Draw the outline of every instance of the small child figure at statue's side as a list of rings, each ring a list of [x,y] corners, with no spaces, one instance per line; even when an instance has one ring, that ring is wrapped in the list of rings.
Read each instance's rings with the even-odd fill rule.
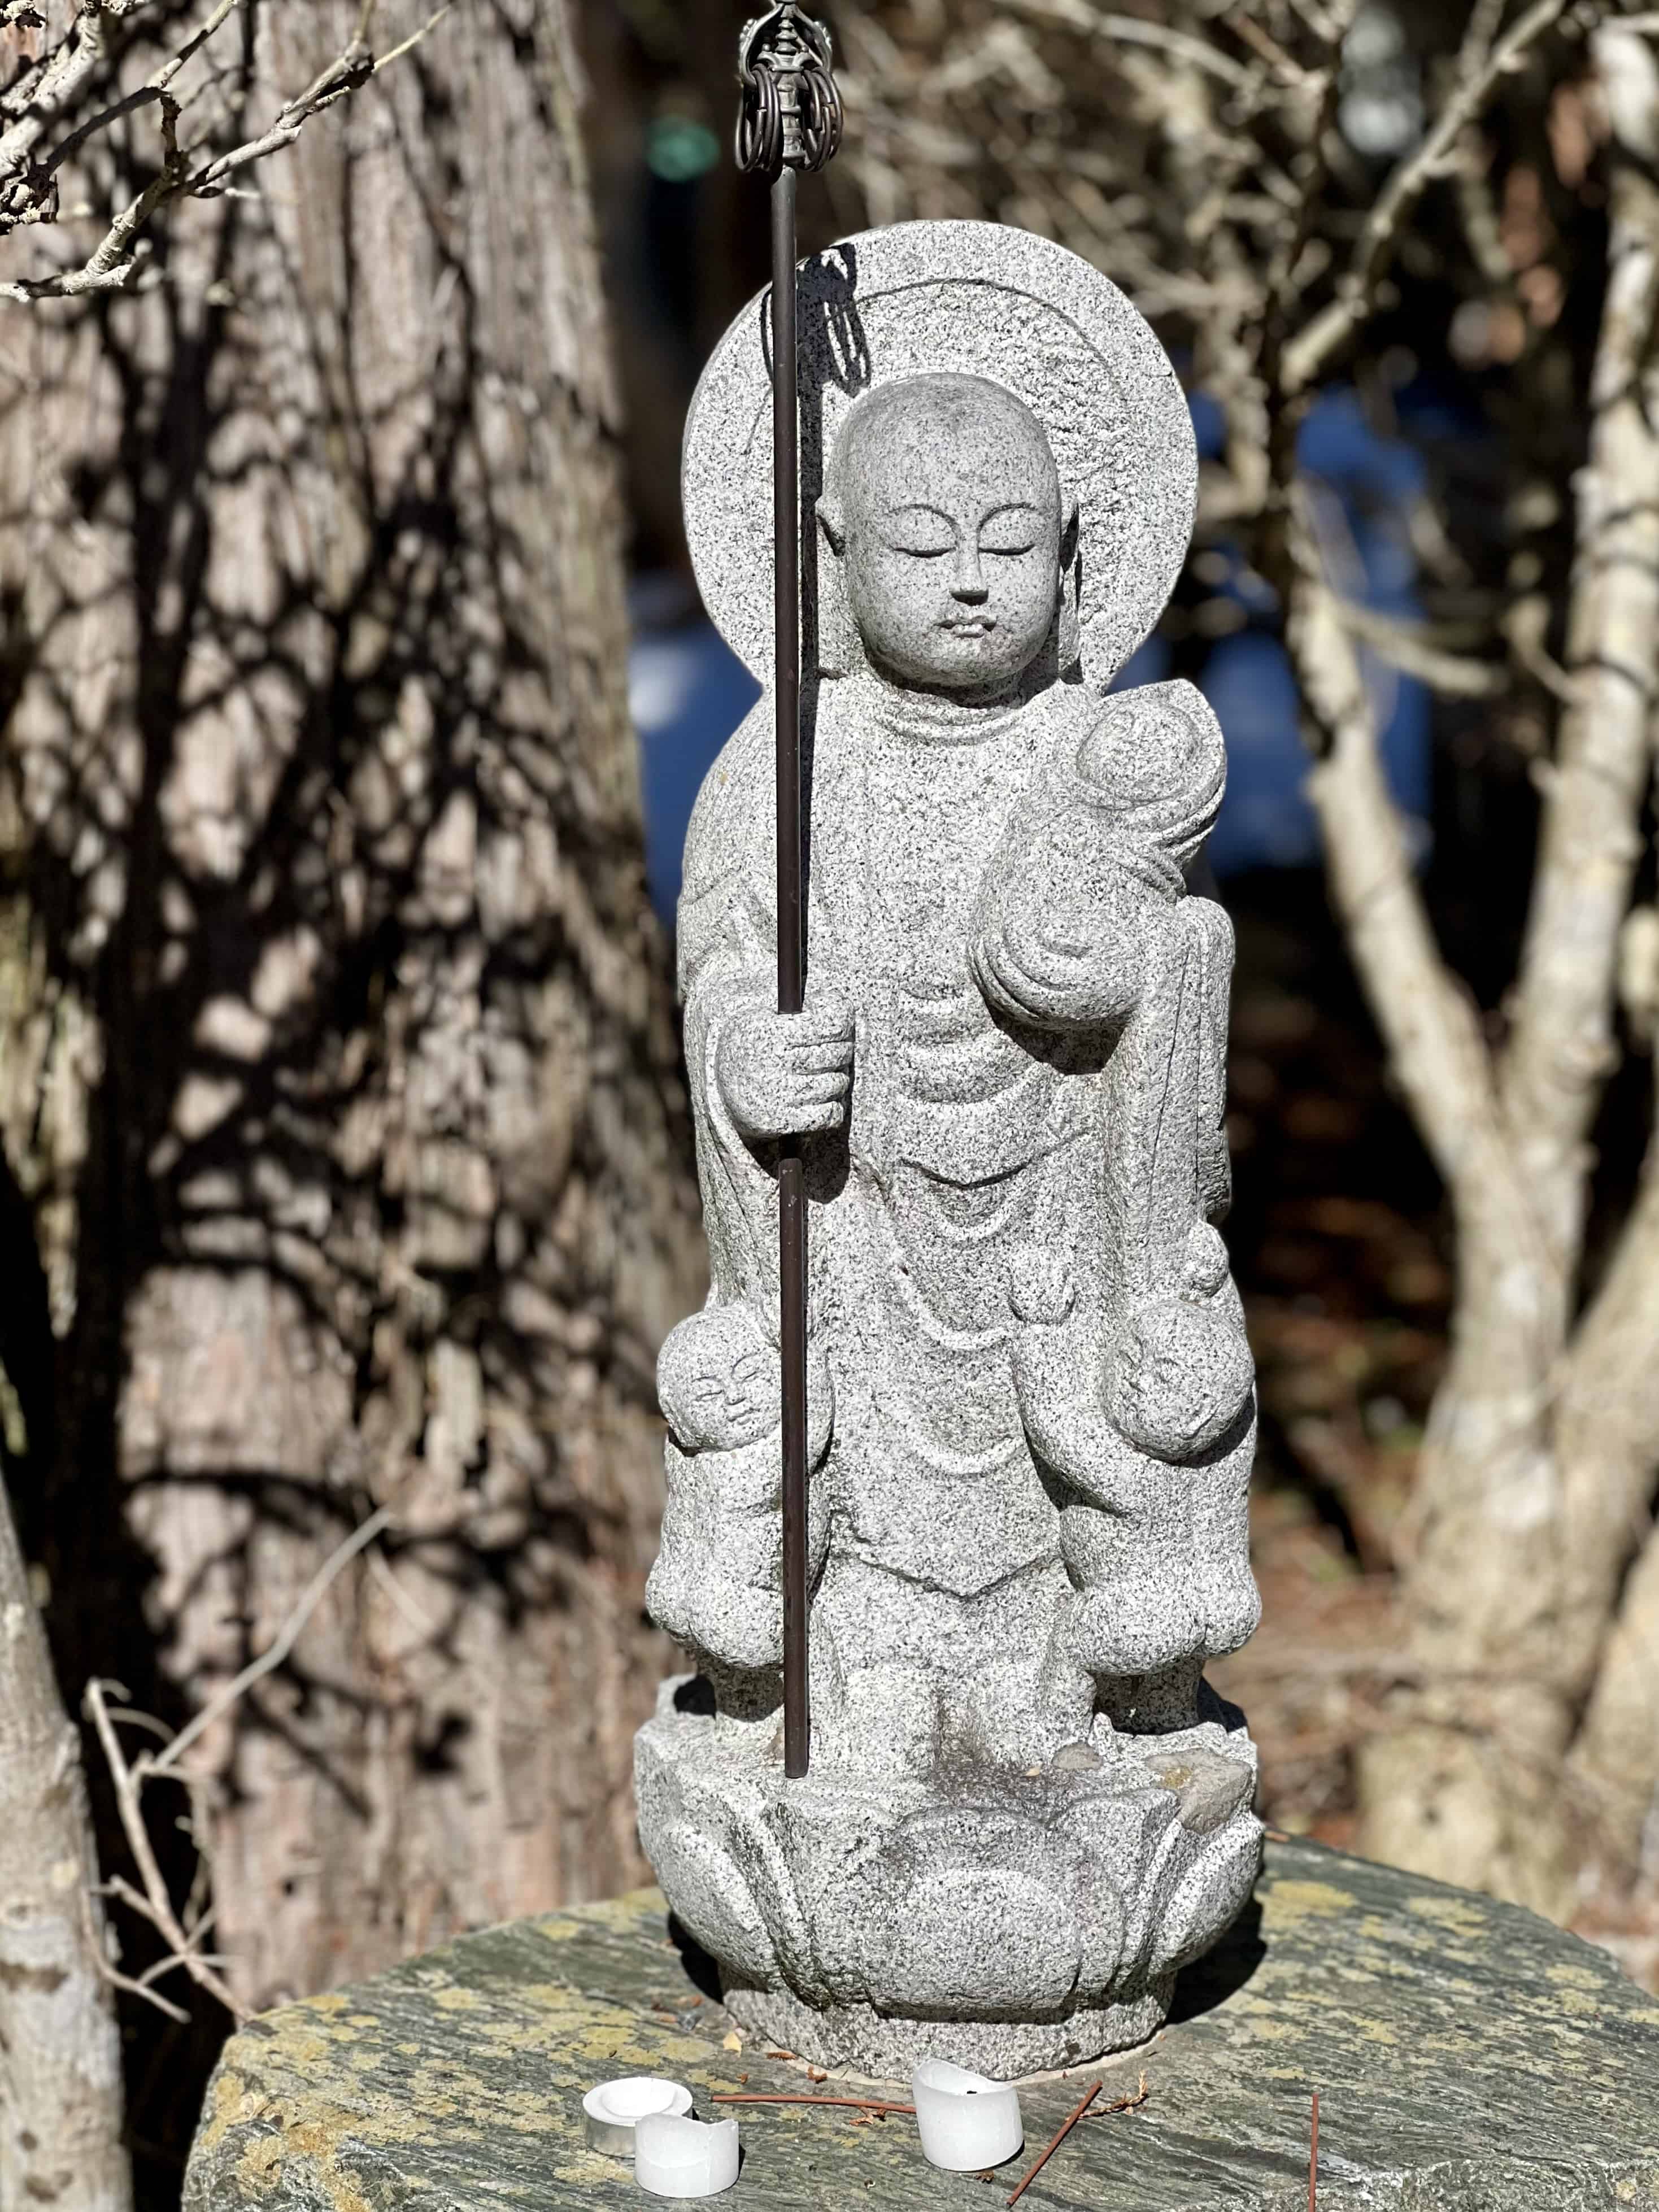
[[[647,1583],[647,1607],[659,1626],[681,1643],[720,1666],[742,1671],[775,1668],[782,1656],[781,1356],[748,1307],[735,1304],[707,1307],[676,1326],[664,1343],[656,1370],[659,1402],[670,1431],[666,1452],[668,1491],[659,1555]],[[809,1459],[816,1463],[826,1449],[832,1412],[828,1369],[820,1357],[810,1378]],[[827,1516],[821,1508],[811,1512],[809,1573],[822,1563]]]
[[[1062,1555],[1076,1593],[1058,1622],[1047,1673],[1058,1698],[1092,1704],[1088,1681],[1143,1676],[1238,1645],[1254,1627],[1260,1608],[1249,1570],[1243,1506],[1249,1466],[1246,1422],[1254,1374],[1221,1237],[1207,1223],[1194,1228],[1177,1284],[1142,1297],[1126,1312],[1108,1358],[1095,1366],[1091,1388],[1079,1394],[1073,1283],[1047,1255],[1029,1254],[1013,1278],[1015,1382],[1035,1450],[1068,1489],[1060,1516]]]

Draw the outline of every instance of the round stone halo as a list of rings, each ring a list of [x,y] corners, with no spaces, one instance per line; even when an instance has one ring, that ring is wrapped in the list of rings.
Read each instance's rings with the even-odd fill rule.
[[[1082,672],[1091,687],[1103,690],[1153,628],[1177,579],[1194,525],[1198,463],[1189,409],[1171,362],[1148,324],[1116,286],[1067,247],[1019,230],[980,221],[916,221],[852,235],[799,266],[800,486],[804,522],[823,488],[824,467],[849,408],[872,387],[939,370],[983,376],[1016,393],[1045,428],[1065,489],[1079,504],[1078,583]],[[685,525],[696,577],[709,616],[738,656],[764,682],[773,664],[772,430],[769,289],[752,300],[729,327],[706,365],[687,416],[682,471]],[[803,527],[804,665],[816,633],[817,536]]]

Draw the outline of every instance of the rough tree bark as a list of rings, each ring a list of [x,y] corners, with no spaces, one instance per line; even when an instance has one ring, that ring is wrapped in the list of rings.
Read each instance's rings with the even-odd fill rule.
[[[176,1723],[262,1648],[320,1561],[376,1506],[393,1509],[392,1530],[332,1585],[293,1656],[198,1742],[221,1951],[250,2006],[364,1972],[459,1927],[617,1888],[636,1874],[629,1741],[667,1656],[641,1612],[659,1497],[652,1364],[661,1334],[698,1296],[700,1261],[665,966],[642,889],[635,756],[627,724],[613,391],[588,219],[568,0],[453,7],[424,41],[233,194],[172,210],[144,295],[0,309],[0,605],[4,610],[0,1103],[8,1293],[0,1324],[64,1678],[113,1673]],[[245,0],[211,93],[244,136],[340,52],[362,19],[362,0]],[[379,0],[373,35],[382,51],[428,20],[427,0]],[[186,11],[160,0],[126,25],[162,52]],[[155,152],[142,114],[122,125],[128,185]]]
[[[120,2045],[112,1988],[99,1969],[104,1918],[91,1886],[97,1879],[78,1733],[64,1711],[3,1486],[0,1481],[0,2205],[51,2207],[51,2212],[125,2212],[132,2198],[124,2136]]]

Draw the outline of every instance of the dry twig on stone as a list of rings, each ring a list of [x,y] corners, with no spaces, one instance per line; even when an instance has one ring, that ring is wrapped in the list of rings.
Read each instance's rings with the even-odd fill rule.
[[[1006,2199],[1008,2206],[1012,2207],[1024,2194],[1070,2132],[1083,2118],[1104,2086],[1103,2081],[1096,2081],[1066,2118],[1050,2142]]]
[[[1137,2089],[1133,2094],[1121,2098],[1108,2105],[1096,2106],[1085,2114],[1091,2119],[1097,2119],[1141,2108],[1149,2100],[1151,2094],[1146,2073],[1139,2074]]]

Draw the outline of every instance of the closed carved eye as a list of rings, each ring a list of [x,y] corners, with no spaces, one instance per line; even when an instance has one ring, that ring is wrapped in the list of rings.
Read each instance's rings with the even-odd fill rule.
[[[936,559],[947,556],[956,550],[957,529],[948,516],[932,507],[918,506],[896,510],[888,516],[884,538],[891,550],[920,559]]]
[[[990,514],[981,525],[979,535],[979,550],[981,555],[1018,558],[1034,550],[1040,538],[1040,519],[1034,509],[1022,505],[1016,505]]]

